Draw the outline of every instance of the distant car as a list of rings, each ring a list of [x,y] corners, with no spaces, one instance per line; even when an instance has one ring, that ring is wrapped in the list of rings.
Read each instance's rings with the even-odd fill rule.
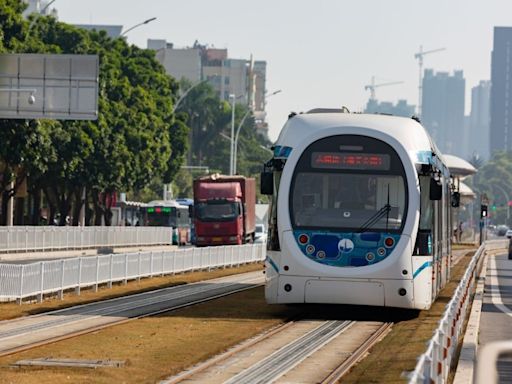
[[[510,239],[512,238],[512,229],[508,229],[506,232],[506,237]]]
[[[256,224],[255,231],[255,238],[254,242],[257,243],[266,243],[267,238],[267,234],[265,228],[266,227],[262,224]]]
[[[508,230],[509,230],[508,226],[504,225],[499,225],[497,228],[497,235],[500,236],[505,236]]]

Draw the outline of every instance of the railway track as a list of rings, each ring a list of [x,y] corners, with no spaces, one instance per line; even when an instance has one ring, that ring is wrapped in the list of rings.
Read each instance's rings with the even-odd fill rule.
[[[249,340],[222,354],[162,382],[162,384],[195,383],[253,384],[298,382],[303,383],[335,383],[352,367],[364,357],[370,348],[378,342],[391,328],[391,323],[339,320],[303,320],[289,322],[255,338]]]
[[[213,382],[226,383],[313,382],[334,383],[363,358],[365,354],[391,327],[391,323],[369,321],[317,320],[292,321],[263,335],[247,341],[225,354],[210,360],[165,382],[170,383],[184,382],[189,383]],[[179,286],[88,304],[7,321],[0,321],[0,356],[6,355],[91,332],[146,316],[150,316],[228,295],[262,285],[264,281],[260,271]],[[454,261],[455,265],[460,259],[461,253]]]
[[[153,315],[211,300],[245,290],[254,288],[263,284],[263,277],[261,272],[251,272],[244,274],[229,276],[204,282],[183,285],[87,304],[17,319],[0,322],[0,356],[11,354],[49,343],[73,337],[136,319]]]

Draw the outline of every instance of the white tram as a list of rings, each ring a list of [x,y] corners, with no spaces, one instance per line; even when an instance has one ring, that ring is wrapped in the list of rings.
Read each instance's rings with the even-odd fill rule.
[[[261,187],[262,193],[272,195],[269,217],[266,269],[266,299],[268,303],[332,303],[428,309],[450,277],[450,205],[457,206],[457,197],[452,201],[450,176],[439,152],[423,126],[413,119],[381,115],[352,114],[337,110],[316,109],[307,113],[291,116],[283,128],[275,145],[273,158],[265,164]]]

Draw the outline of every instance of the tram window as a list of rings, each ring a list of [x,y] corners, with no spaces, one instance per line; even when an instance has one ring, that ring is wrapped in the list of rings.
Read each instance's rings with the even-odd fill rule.
[[[420,229],[432,229],[433,211],[433,201],[430,200],[430,176],[419,176],[420,184]]]

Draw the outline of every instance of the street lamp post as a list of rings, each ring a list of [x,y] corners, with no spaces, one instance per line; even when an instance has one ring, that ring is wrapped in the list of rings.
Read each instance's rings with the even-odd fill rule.
[[[155,18],[157,17],[153,17],[131,27],[126,30],[120,34],[120,36],[124,36],[125,35],[132,30],[142,25],[147,24],[157,19]]]
[[[236,174],[237,170],[237,147],[240,130],[249,114],[251,113],[251,112],[250,108],[244,115],[238,127],[236,132],[233,147],[234,145],[233,165],[233,173]]]
[[[56,1],[57,0],[52,0],[46,4],[41,10],[41,11],[36,13],[29,26],[27,32],[27,37],[29,36],[31,29],[33,26],[38,17],[46,11],[52,3]]]
[[[237,150],[239,134],[242,127],[245,121],[248,116],[252,111],[250,108],[244,115],[242,118],[240,123],[236,131],[236,134],[234,139],[233,146],[234,153],[232,157],[232,161],[233,165],[232,164],[233,173],[236,174],[237,170]],[[283,91],[281,90],[277,90],[267,95],[264,96],[266,97],[271,97]],[[234,119],[232,122],[233,128],[234,126]]]
[[[179,97],[174,106],[172,112],[174,113],[178,108],[183,100],[189,93],[191,91],[198,86],[206,82],[208,82],[208,79],[204,79],[204,80],[198,82],[194,84],[190,87]]]
[[[231,132],[230,137],[230,167],[229,174],[231,177],[234,173],[233,174],[233,169],[234,161],[233,163],[234,155],[234,137],[235,115],[235,104],[236,98],[234,94],[229,94],[229,98],[232,102]]]

